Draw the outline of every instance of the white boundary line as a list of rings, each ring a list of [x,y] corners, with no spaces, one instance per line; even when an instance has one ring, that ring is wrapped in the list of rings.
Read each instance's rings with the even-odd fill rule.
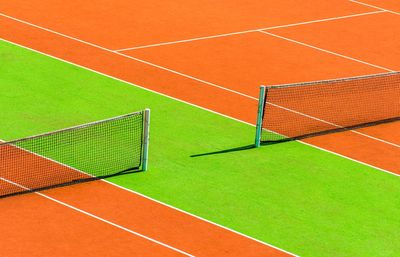
[[[271,36],[295,43],[301,45],[317,50],[327,53],[343,58],[354,61],[360,63],[376,68],[384,70],[391,72],[395,72],[396,71],[382,66],[381,66],[370,63],[354,58],[344,55],[331,51],[321,48],[311,45],[298,41],[288,38],[281,36],[268,32],[260,30],[258,32]]]
[[[349,18],[374,14],[386,12],[385,10],[376,11],[356,14],[343,16],[339,16],[335,17],[322,19],[303,22],[275,26],[256,29],[227,33],[201,37],[194,38],[183,40],[172,41],[140,46],[135,47],[131,47],[115,50],[113,51],[121,52],[125,51],[132,50],[147,48],[161,46],[173,44],[183,43],[196,41],[216,38],[236,35],[249,33],[254,32],[261,30],[268,30],[295,26],[309,24],[322,22],[336,20]]]
[[[172,97],[162,93],[158,92],[124,80],[102,73],[87,67],[64,60],[25,46],[0,38],[1,40],[28,50],[68,64],[78,67],[109,78],[141,89],[174,100],[188,105],[197,108],[210,112],[229,119],[252,126],[254,125],[227,115],[205,108],[185,101],[177,98]],[[244,234],[234,230],[218,224],[193,214],[159,201],[155,199],[151,198],[140,193],[123,187],[103,179],[101,180],[105,182],[122,189],[156,202],[160,204],[191,216],[216,226],[260,243],[262,244],[292,255],[295,257],[300,257],[294,254],[275,246]],[[376,167],[357,161],[355,161],[368,166],[390,173],[392,172],[383,170],[380,168]],[[393,173],[391,174],[398,175]]]
[[[75,38],[37,25],[0,13],[0,15],[27,25],[35,27],[45,31],[83,43],[102,50],[107,52],[114,53],[123,57],[134,60],[147,65],[151,66],[173,73],[199,82],[214,87],[239,95],[240,95],[253,100],[258,101],[257,98],[228,88],[191,76],[162,66],[143,60],[124,54],[108,49],[104,47]],[[260,30],[259,32],[283,39],[287,40],[322,51],[342,57],[348,59],[388,71],[392,71],[392,70],[365,62],[349,57],[332,52],[299,42],[282,37],[276,35],[271,33],[265,32]],[[359,132],[355,133],[370,138],[385,143],[392,145],[393,144],[385,141],[360,132]],[[356,132],[353,130],[348,130],[351,132]],[[291,109],[285,108],[287,111]],[[314,119],[319,120],[315,116]],[[301,114],[298,111],[297,114]],[[282,106],[279,108],[284,108]],[[296,111],[290,110],[294,112]]]
[[[70,36],[57,32],[47,28],[42,27],[20,19],[1,13],[0,12],[0,16],[2,16],[19,22],[28,25],[48,32],[54,34],[88,45],[92,46],[92,47],[100,49],[107,52],[113,53],[120,56],[137,61],[138,62],[154,67],[185,77],[214,87],[240,95],[251,98],[257,100],[257,98],[249,96],[240,92],[226,88],[204,80],[195,77],[170,69],[164,67],[147,61],[143,60],[124,54],[117,52],[95,44],[86,41]]]
[[[390,10],[386,9],[373,5],[361,2],[361,1],[352,0],[348,0],[351,2],[366,6],[374,8],[380,10],[394,14],[399,15],[400,15],[400,13],[398,12],[397,12]]]
[[[34,194],[36,194],[45,198],[49,200],[57,203],[66,207],[74,210],[78,212],[91,217],[95,219],[103,222],[112,226],[120,229],[134,235],[152,242],[156,244],[160,245],[169,249],[190,257],[195,257],[195,256],[176,248],[149,237],[117,224],[100,217],[71,205],[44,194],[39,192],[34,192]],[[4,178],[0,177],[0,181],[1,180],[5,182],[16,186],[26,190],[30,189],[26,187],[14,182]]]
[[[371,168],[373,168],[379,170],[388,174],[393,175],[400,178],[400,174],[395,173],[378,167],[368,164],[346,156],[329,150],[325,149],[324,148],[313,145],[312,144],[301,141],[300,141],[301,143],[320,150],[336,155],[344,158],[358,163],[363,164]]]

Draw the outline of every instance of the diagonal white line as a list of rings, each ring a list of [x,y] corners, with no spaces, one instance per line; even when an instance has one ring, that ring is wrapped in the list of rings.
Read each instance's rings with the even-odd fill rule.
[[[213,87],[221,89],[225,91],[229,91],[229,92],[249,98],[258,101],[258,98],[242,93],[238,91],[227,88],[208,81],[189,75],[185,74],[181,72],[164,67],[141,59],[124,54],[114,51],[109,50],[112,52],[118,55],[120,55],[126,58],[130,59],[149,65],[169,72],[193,80],[197,81],[201,83],[206,84]]]
[[[134,57],[114,51],[106,48],[86,41],[70,36],[54,31],[50,29],[39,26],[26,21],[24,21],[2,13],[0,15],[5,17],[40,29],[72,40],[100,49],[104,51],[113,53],[117,55],[125,57],[147,65],[179,75],[187,78],[193,80],[227,91],[255,100],[259,100],[257,98],[250,96],[234,90],[229,89],[207,81],[188,75],[168,68]]]
[[[270,30],[274,29],[291,27],[295,26],[304,25],[310,24],[323,22],[330,21],[339,20],[344,19],[357,17],[369,15],[374,14],[384,13],[386,11],[382,10],[378,10],[380,11],[375,11],[357,14],[330,18],[319,20],[304,22],[297,23],[293,24],[283,25],[271,27],[264,29],[261,30]]]
[[[127,232],[134,235],[152,242],[156,244],[160,245],[169,249],[177,252],[186,256],[192,257],[196,257],[195,256],[185,252],[181,250],[164,243],[139,233],[127,228],[112,222],[93,214],[66,203],[39,192],[33,192],[36,194],[47,199],[57,203],[71,209],[100,221]],[[0,180],[13,185],[21,188],[25,190],[30,190],[30,189],[24,186],[17,183],[4,178],[0,177]]]
[[[215,38],[224,37],[255,32],[262,30],[267,30],[281,28],[289,27],[308,24],[323,22],[329,21],[349,18],[368,15],[386,12],[383,10],[378,11],[369,12],[363,13],[350,15],[334,17],[330,18],[315,20],[303,22],[295,23],[288,24],[262,28],[241,31],[214,35],[201,37],[192,38],[190,39],[173,41],[147,45],[132,47],[115,50],[115,51],[120,52],[131,50],[146,48],[168,45],[182,43],[190,42]]]
[[[360,63],[376,68],[392,72],[396,71],[394,70],[381,66],[370,63],[354,58],[344,55],[331,51],[321,48],[308,44],[298,41],[292,39],[268,32],[260,30],[258,32],[265,34],[282,39],[311,48],[317,50],[327,53],[343,58],[354,61]]]
[[[352,2],[362,5],[370,7],[381,10],[387,12],[389,12],[393,14],[400,15],[400,13],[398,12],[393,11],[388,9],[386,9],[373,5],[361,2],[362,1],[350,0],[348,1]]]

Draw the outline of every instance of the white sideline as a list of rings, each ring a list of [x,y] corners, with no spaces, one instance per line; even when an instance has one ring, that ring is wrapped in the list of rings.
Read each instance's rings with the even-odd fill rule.
[[[339,16],[335,17],[322,19],[303,22],[274,26],[256,29],[253,29],[228,33],[219,34],[208,36],[192,38],[190,39],[173,41],[154,44],[131,47],[115,50],[114,51],[120,52],[125,51],[139,49],[154,47],[173,44],[183,43],[196,41],[216,38],[236,35],[249,33],[254,32],[261,30],[269,30],[273,29],[291,27],[301,25],[316,23],[329,21],[349,18],[368,15],[386,12],[385,10],[381,10],[377,11],[369,12],[343,16]]]
[[[361,2],[362,1],[350,0],[348,1],[352,2],[362,5],[374,8],[380,10],[394,14],[399,15],[400,15],[400,13],[398,12],[393,11],[388,9],[386,9],[373,5]]]
[[[195,256],[176,248],[144,235],[127,228],[112,222],[93,214],[66,203],[49,196],[39,192],[32,192],[49,200],[57,203],[66,207],[74,210],[78,212],[91,217],[95,219],[103,222],[112,226],[120,229],[129,233],[137,236],[167,248],[171,250],[175,251],[187,256],[191,257],[195,257]],[[25,190],[30,190],[30,189],[26,187],[14,182],[4,178],[0,177],[0,180],[13,185],[21,188]]]
[[[252,126],[255,125],[243,121],[209,109],[193,104],[177,98],[172,97],[162,93],[149,89],[115,77],[97,71],[87,67],[64,60],[25,46],[0,38],[1,40],[28,50],[71,65],[87,70],[92,72],[109,78],[141,89],[182,103],[210,112],[229,119]],[[186,214],[193,217],[204,221],[211,224],[232,232],[239,235],[255,241],[272,248],[276,249],[294,256],[295,257],[299,257],[299,256],[282,249],[273,245],[254,238],[234,230],[218,224],[208,220],[201,217],[164,203],[157,200],[144,195],[138,192],[128,189],[103,179],[101,180],[105,182],[122,189],[130,192],[137,195],[141,196],[165,206]],[[391,173],[391,172],[383,170],[377,167],[372,166],[358,161],[355,161],[360,163],[374,168],[386,172]],[[64,164],[62,164],[56,161],[49,159],[54,162],[69,168],[76,170],[76,169]],[[396,175],[398,174],[392,173]]]
[[[39,26],[26,21],[25,21],[0,13],[0,15],[5,17],[40,29],[64,37],[77,41],[81,43],[86,44],[104,51],[113,53],[145,64],[151,66],[191,79],[216,88],[236,94],[240,95],[253,100],[258,101],[257,97],[253,97],[243,93],[206,81],[183,73],[161,66],[144,60],[127,55],[108,49],[104,47],[75,38],[52,30],[50,29]],[[322,49],[318,48],[302,43],[292,40],[281,37],[282,38],[296,43],[302,44],[309,47],[329,53],[338,55],[344,58],[363,63],[364,64],[379,68],[380,66],[375,65],[364,62],[353,58],[338,54]],[[377,141],[391,145],[393,145],[393,143],[367,135],[363,133],[359,132],[355,133],[355,130],[349,130],[350,132],[373,139]],[[262,31],[257,31],[266,34],[270,34],[271,36],[280,37],[276,35],[266,32]],[[382,70],[393,71],[388,69],[381,67]],[[313,119],[318,120],[318,119],[312,116],[307,117],[313,117]],[[285,107],[280,106],[281,109]],[[285,108],[287,110],[295,111]],[[298,111],[297,114],[301,114]]]
[[[344,55],[331,51],[321,48],[305,43],[298,41],[285,37],[274,34],[270,32],[262,31],[264,30],[259,30],[258,32],[271,36],[278,38],[308,47],[313,49],[327,53],[343,58],[350,60],[367,65],[373,67],[391,72],[392,72],[396,71],[382,66],[377,65],[367,62],[354,58]]]
[[[173,73],[208,85],[230,92],[257,100],[257,98],[249,96],[240,92],[226,88],[204,80],[185,74],[179,72],[171,69],[169,69],[159,65],[124,54],[117,52],[95,44],[86,41],[73,37],[57,32],[50,29],[39,26],[34,24],[14,17],[1,13],[0,15],[9,19],[14,20],[27,25],[55,34],[84,44],[92,46],[92,47],[100,49],[107,52],[113,53],[120,56],[137,61],[138,62],[154,67]]]

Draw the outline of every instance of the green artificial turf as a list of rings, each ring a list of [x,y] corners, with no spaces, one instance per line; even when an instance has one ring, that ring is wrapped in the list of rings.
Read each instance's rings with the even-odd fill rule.
[[[139,173],[112,178],[113,182],[202,217],[223,225],[302,256],[362,257],[397,256],[400,252],[400,178],[296,142],[285,143],[253,149],[206,155],[201,154],[247,146],[253,142],[254,127],[200,109],[88,71],[7,43],[0,40],[0,138],[8,140],[97,120],[149,107],[152,111],[150,155],[150,167],[148,172]]]

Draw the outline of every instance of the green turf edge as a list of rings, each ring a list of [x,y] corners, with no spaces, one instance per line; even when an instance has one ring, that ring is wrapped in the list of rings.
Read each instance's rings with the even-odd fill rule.
[[[0,138],[12,139],[97,120],[149,107],[152,111],[151,143],[150,148],[150,168],[148,172],[110,179],[115,183],[277,246],[303,256],[398,256],[400,249],[400,188],[399,178],[296,142],[281,144],[263,148],[193,158],[192,155],[244,146],[253,142],[254,127],[237,122],[197,108],[76,67],[4,42],[0,40]]]

